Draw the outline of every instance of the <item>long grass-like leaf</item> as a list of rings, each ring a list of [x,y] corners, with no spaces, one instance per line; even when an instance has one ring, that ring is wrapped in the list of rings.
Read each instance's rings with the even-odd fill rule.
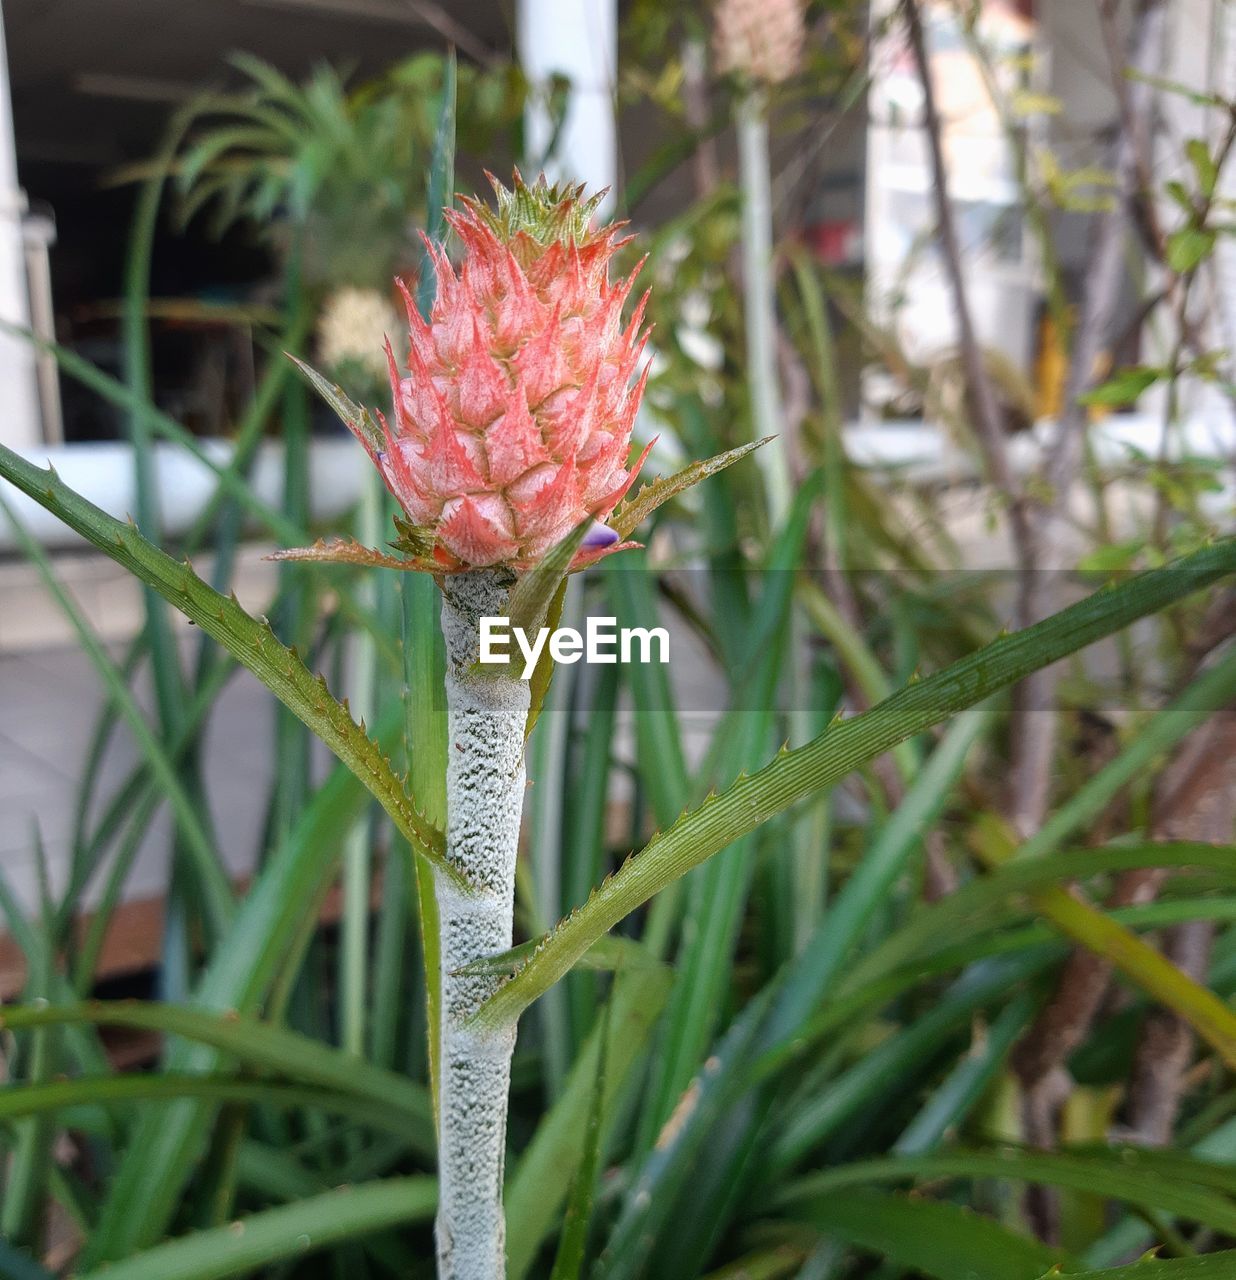
[[[415,1117],[381,1099],[336,1089],[203,1075],[155,1073],[136,1073],[11,1086],[0,1093],[0,1122],[12,1122],[25,1117],[96,1107],[119,1107],[138,1103],[171,1101],[186,1098],[201,1098],[216,1102],[267,1104],[283,1108],[307,1108],[345,1117],[380,1133],[395,1133],[414,1150],[426,1155],[432,1155],[432,1130],[425,1114]],[[71,1117],[66,1117],[66,1126],[71,1128]]]
[[[665,1123],[707,1053],[719,1026],[725,995],[731,981],[734,950],[753,871],[754,840],[743,837],[690,880],[674,989],[668,1005],[664,1034],[648,1084],[640,1144],[646,1147]],[[725,779],[758,766],[775,742],[773,709],[786,643],[796,565],[800,563],[811,507],[819,485],[814,479],[799,490],[765,562],[765,589],[755,611],[756,624],[748,628],[746,657],[740,666],[737,682],[739,705],[731,708],[714,737],[714,750],[702,769],[705,780]]]
[[[0,509],[46,587],[76,632],[78,640],[135,740],[156,784],[166,795],[175,814],[178,830],[192,856],[208,918],[217,935],[230,920],[234,906],[231,888],[214,845],[176,768],[172,757],[151,728],[124,679],[92,627],[56,577],[46,554],[0,495]]]
[[[1053,1268],[1072,1272],[1065,1257],[1057,1250],[1011,1230],[990,1219],[950,1203],[871,1190],[841,1189],[813,1200],[798,1216],[825,1234],[880,1255],[901,1267],[935,1280],[1036,1280]]]
[[[849,953],[913,853],[938,816],[976,740],[991,718],[982,708],[967,711],[950,727],[894,815],[887,821],[802,953],[786,969],[776,987],[772,1010],[761,1034],[761,1045],[801,1042],[804,1021],[834,983]],[[752,1109],[736,1108],[731,1132],[745,1128],[750,1143],[758,1116]],[[840,1089],[835,1097],[846,1108],[855,1106],[854,1079],[849,1090]],[[824,1123],[834,1123],[844,1112],[836,1106]],[[936,1035],[929,1023],[921,1029],[928,1037]],[[731,1062],[729,1071],[740,1072],[743,1064]],[[716,1082],[714,1088],[734,1087],[732,1082]],[[873,1072],[880,1065],[874,1053],[870,1059]],[[734,1146],[738,1152],[744,1148],[735,1135]]]
[[[976,1034],[972,1049],[964,1055],[893,1145],[893,1151],[899,1154],[912,1155],[930,1153],[963,1122],[1001,1068],[1014,1042],[1024,1030],[1036,1007],[1036,1001],[1029,992],[1018,994],[980,1034]]]
[[[605,1083],[611,1046],[610,1035],[613,1001],[606,1004],[599,1026],[600,1044],[591,1105],[589,1109],[581,1155],[576,1170],[550,1280],[581,1280],[601,1158],[602,1128],[604,1119],[606,1088]]]
[[[426,195],[426,235],[430,241],[440,242],[444,239],[446,226],[444,214],[451,201],[451,191],[455,177],[455,148],[456,144],[458,67],[456,55],[452,49],[444,62],[441,100],[429,168],[428,188]],[[417,294],[418,308],[423,316],[428,317],[436,292],[436,281],[430,256],[427,251],[422,258]]]
[[[762,993],[738,1015],[693,1083],[689,1097],[650,1151],[645,1155],[628,1188],[620,1212],[594,1270],[594,1280],[630,1280],[650,1273],[647,1256],[674,1216],[686,1183],[698,1173],[704,1159],[702,1147],[719,1126],[730,1122],[738,1099],[733,1083],[732,1065],[746,1058],[767,1008],[767,993]]]
[[[507,1186],[505,1200],[508,1234],[508,1280],[523,1280],[566,1197],[572,1173],[578,1168],[585,1143],[587,1118],[595,1088],[603,1031],[598,1023],[575,1062],[557,1102],[541,1122],[528,1149],[522,1155]],[[619,1092],[639,1058],[667,996],[671,977],[663,966],[638,968],[623,967],[617,975],[611,995],[610,1044],[606,1065],[602,1128],[611,1123]]]
[[[935,824],[973,746],[991,719],[981,708],[964,713],[951,727],[920,773],[897,810],[883,826],[801,956],[793,964],[776,1002],[773,1035],[789,1036],[797,1030],[838,973],[858,937],[903,870],[911,853],[920,846],[924,834]]]
[[[440,597],[434,581],[421,575],[405,575],[400,582],[401,621],[404,644],[404,743],[412,786],[427,807],[428,818],[440,829],[446,825],[447,716],[445,698],[445,649],[439,621]],[[433,867],[417,857],[414,882],[425,983],[428,1070],[436,1117],[441,1016],[441,953],[439,916],[433,880]],[[427,221],[429,237],[440,240],[445,226],[444,213],[453,183],[457,68],[453,54],[445,65],[438,128],[431,162]],[[430,255],[425,253],[416,299],[423,315],[429,314],[437,286]]]
[[[345,836],[368,796],[359,779],[340,764],[311,798],[284,845],[275,849],[238,909],[234,923],[214,951],[192,998],[198,1009],[255,1016],[315,910],[315,906],[337,868]],[[141,1115],[109,1187],[96,1230],[88,1240],[82,1265],[89,1266],[123,1257],[155,1243],[167,1228],[207,1132],[213,1108],[205,1101],[187,1100]],[[165,1067],[171,1072],[209,1072],[220,1070],[221,1051],[178,1039],[166,1055]],[[377,740],[388,745],[395,737],[397,707],[391,707],[377,724]]]
[[[778,1193],[775,1200],[783,1210],[801,1202],[809,1202],[840,1188],[910,1181],[968,1178],[995,1178],[1064,1188],[1096,1194],[1150,1210],[1163,1210],[1230,1234],[1236,1229],[1236,1203],[1211,1188],[1205,1163],[1178,1156],[1171,1178],[1149,1164],[1143,1166],[1130,1150],[1113,1151],[1102,1156],[1034,1152],[1013,1148],[992,1151],[960,1151],[941,1155],[857,1162],[810,1176]],[[1188,1175],[1190,1165],[1198,1166],[1196,1179]]]
[[[33,1115],[18,1123],[5,1175],[4,1195],[0,1205],[0,1236],[22,1245],[37,1245],[43,1228],[46,1178],[52,1159],[55,1135],[44,1116]],[[43,918],[39,928],[29,928],[27,959],[29,971],[26,987],[28,999],[46,1000],[54,989],[54,964],[49,935],[50,905],[47,901],[46,857],[36,830],[35,851],[39,863]],[[34,1088],[46,1082],[58,1070],[59,1036],[50,1028],[36,1030],[25,1045],[26,1052],[11,1059]],[[6,885],[0,896],[0,904],[11,919],[18,914]]]
[[[432,1178],[409,1177],[338,1189],[243,1218],[224,1227],[195,1233],[102,1268],[78,1272],[78,1280],[201,1280],[218,1280],[249,1275],[258,1269],[285,1260],[298,1259],[340,1241],[362,1237],[401,1224],[424,1221],[432,1216],[436,1202],[436,1184]]]
[[[432,1149],[430,1110],[424,1090],[413,1082],[294,1032],[250,1019],[217,1015],[181,1006],[125,1001],[94,1001],[72,1006],[16,1006],[0,1011],[0,1026],[12,1029],[66,1025],[82,1023],[131,1027],[177,1035],[224,1052],[252,1066],[308,1083],[360,1096],[399,1111],[419,1122],[426,1149]]]
[[[1236,1068],[1236,1014],[1222,998],[1192,978],[1122,924],[1088,904],[1077,899],[1057,885],[1037,890],[1032,899],[1034,906],[1055,928],[1094,954],[1104,958],[1136,986],[1177,1015],[1218,1052],[1229,1068]]]
[[[987,1007],[1010,998],[1011,993],[1043,971],[1056,958],[1049,949],[1026,948],[965,971],[926,1010],[828,1082],[828,1087],[807,1096],[799,1095],[781,1110],[764,1166],[783,1173],[859,1119],[866,1109],[877,1107],[881,1099],[897,1095],[931,1057],[951,1042]]]
[[[1236,847],[1190,842],[1158,842],[1150,843],[1117,843],[1094,849],[1073,849],[1032,859],[1013,859],[938,903],[918,909],[910,919],[844,975],[839,989],[846,993],[861,989],[900,967],[916,964],[936,951],[953,945],[958,938],[973,938],[1007,922],[1000,909],[1029,892],[1067,879],[1083,883],[1094,876],[1150,868],[1211,870],[1230,882],[1236,882]]]

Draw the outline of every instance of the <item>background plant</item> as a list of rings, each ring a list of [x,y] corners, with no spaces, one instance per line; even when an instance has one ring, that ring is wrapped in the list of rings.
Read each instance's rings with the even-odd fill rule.
[[[1026,637],[999,638],[1011,609],[1007,578],[966,573],[931,492],[882,483],[846,460],[840,423],[847,348],[923,387],[926,376],[867,315],[861,293],[783,241],[776,254],[780,370],[799,486],[787,521],[771,528],[748,467],[726,472],[656,517],[642,561],[584,578],[578,603],[636,625],[663,611],[697,636],[731,701],[700,741],[697,717],[655,668],[557,673],[528,748],[533,787],[518,897],[524,938],[588,901],[541,949],[501,959],[496,1017],[523,1010],[514,1086],[507,1205],[510,1275],[1025,1276],[1112,1269],[1154,1247],[1167,1257],[1138,1273],[1228,1275],[1233,1221],[1233,868],[1230,543],[1211,539],[1225,519],[1199,501],[1208,473],[1186,458],[1131,459],[1119,479],[1165,498],[1126,540],[1101,518],[1120,491],[1104,466],[1079,464],[1097,497],[1084,531],[1093,589],[1117,569],[1117,584]],[[293,565],[269,611],[275,632],[351,699],[395,768],[388,770],[291,655],[225,602],[231,561],[246,525],[292,546],[311,533],[295,447],[281,510],[254,498],[242,447],[220,473],[212,517],[175,552],[216,551],[210,584],[89,510],[47,475],[6,457],[3,471],[152,584],[147,632],[119,662],[90,645],[110,700],[86,769],[71,889],[32,922],[7,912],[30,963],[27,999],[4,1012],[12,1083],[0,1096],[8,1163],[0,1264],[20,1276],[66,1265],[43,1250],[47,1215],[70,1224],[77,1271],[123,1277],[430,1273],[434,1161],[421,950],[434,941],[416,879],[443,823],[441,657],[432,585],[378,571]],[[740,192],[718,183],[679,219],[649,234],[653,276],[697,286],[654,293],[661,362],[649,396],[694,458],[748,439],[742,299],[733,272]],[[212,703],[241,663],[281,696],[278,767],[258,880],[236,901],[201,817],[198,746]],[[178,823],[158,1002],[90,1002],[101,931],[150,816],[166,804]],[[1009,681],[1146,615],[1138,641],[1057,667],[1046,810],[1032,823],[1011,763],[1035,707],[1000,694]],[[127,386],[78,369],[131,413],[136,437],[193,442],[151,407],[143,352],[142,228],[138,223],[129,304],[131,360]],[[1068,328],[1070,423],[1092,435],[1090,402],[1130,394],[1085,352],[1113,341],[1096,295]],[[168,690],[133,775],[92,802],[109,734],[142,718],[125,690],[147,668]],[[1000,484],[979,405],[952,399],[999,522],[1019,499],[1034,523],[1053,520],[1051,487]],[[274,424],[294,446],[307,412],[281,361],[272,361],[238,443]],[[140,1074],[112,1067],[99,1026],[146,1026],[166,1036],[158,1066]],[[1142,235],[1129,211],[1152,197],[1114,162],[1094,234]],[[1178,208],[1181,230],[1209,226],[1209,169],[1196,145]],[[161,589],[212,638],[179,669]],[[313,787],[300,716],[329,737],[345,763]],[[1049,235],[1062,180],[1031,156],[1024,179]],[[806,681],[794,753],[776,755],[793,726],[773,694],[795,662]],[[1218,345],[1135,372],[1167,384],[1217,367]],[[1204,277],[1222,229],[1198,259],[1179,256],[1154,305],[1178,309],[1187,273]],[[301,350],[316,307],[290,286],[283,346]],[[104,909],[82,936],[71,925],[89,875],[107,876]],[[446,166],[442,147],[408,203],[420,222]],[[339,923],[318,929],[318,905],[342,873]],[[793,124],[800,82],[788,83],[771,119]],[[687,331],[704,328],[720,357],[701,364]],[[1125,579],[1184,552],[1193,566]],[[719,139],[730,103],[720,87],[713,102]],[[371,671],[370,713],[354,695]]]

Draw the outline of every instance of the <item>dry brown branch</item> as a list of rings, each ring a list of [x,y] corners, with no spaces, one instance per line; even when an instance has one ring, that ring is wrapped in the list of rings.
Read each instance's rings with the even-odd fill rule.
[[[1067,1059],[1084,1041],[1109,992],[1113,971],[1106,959],[1078,949],[1067,960],[1053,996],[1014,1051],[1012,1063],[1023,1089],[1023,1123],[1026,1142],[1048,1149],[1055,1145],[1060,1107],[1068,1093]],[[1236,709],[1212,717],[1183,740],[1156,784],[1150,827],[1151,838],[1161,841],[1196,840],[1217,843],[1231,840],[1236,817]],[[1130,1123],[1136,1135],[1146,1141],[1166,1142],[1178,1106],[1194,1044],[1192,1031],[1166,1010],[1155,1010],[1148,1019],[1130,1081]],[[1155,868],[1125,873],[1118,878],[1106,905],[1111,909],[1153,901],[1167,873]],[[1172,932],[1164,952],[1192,976],[1202,976],[1210,933],[1185,925]],[[1040,1189],[1027,1195],[1027,1209],[1037,1232],[1046,1240],[1058,1237],[1058,1215],[1054,1196]],[[1223,631],[1230,634],[1234,624],[1230,610]]]
[[[1034,559],[1024,568],[1018,624],[1029,625],[1059,609],[1068,529],[1067,497],[1084,461],[1088,408],[1080,398],[1094,385],[1104,351],[1108,348],[1123,274],[1126,235],[1143,187],[1141,160],[1152,121],[1155,89],[1147,78],[1159,68],[1164,50],[1165,0],[1140,0],[1125,63],[1131,75],[1121,97],[1123,108],[1113,156],[1119,195],[1112,208],[1097,215],[1093,229],[1089,268],[1066,381],[1064,405],[1054,437],[1048,445],[1044,478],[1047,497],[1032,514]],[[1049,804],[1052,763],[1056,749],[1058,728],[1055,702],[1059,671],[1049,667],[1021,683],[1015,694],[1013,748],[1010,776],[1009,817],[1016,829],[1026,837],[1039,827]]]
[[[977,340],[970,311],[954,214],[948,193],[948,171],[943,152],[941,126],[926,49],[918,0],[902,0],[902,10],[923,95],[924,129],[931,163],[937,231],[944,267],[949,281],[958,335],[958,341],[970,410],[990,480],[1008,501],[1010,525],[1020,561],[1032,563],[1032,536],[1022,487],[1011,466],[1000,405]]]
[[[1129,1083],[1128,1115],[1130,1135],[1140,1145],[1164,1146],[1169,1145],[1180,1104],[1187,1087],[1187,1073],[1195,1051],[1196,1037],[1187,1023],[1166,1009],[1156,1008],[1149,1013],[1142,1030]],[[1169,930],[1163,945],[1164,953],[1184,972],[1194,979],[1205,980],[1215,925],[1209,921],[1191,921]]]
[[[1022,1087],[1022,1116],[1025,1141],[1044,1150],[1055,1147],[1060,1109],[1071,1085],[1065,1063],[1085,1039],[1109,992],[1113,970],[1108,960],[1079,948],[1066,961],[1054,994],[1017,1047],[1011,1061]],[[1230,841],[1236,814],[1236,712],[1227,712],[1206,722],[1183,741],[1159,780],[1152,811],[1151,836],[1156,840]],[[1130,1118],[1138,1137],[1165,1143],[1176,1112],[1194,1042],[1191,1030],[1166,1010],[1154,1010],[1148,1021],[1131,1078]],[[1167,873],[1155,868],[1121,874],[1106,904],[1111,909],[1153,901]],[[1209,935],[1181,925],[1165,953],[1194,976],[1200,976]],[[1026,1208],[1037,1235],[1050,1241],[1059,1238],[1059,1216],[1055,1195],[1039,1187],[1027,1193]]]
[[[1157,839],[1230,843],[1236,826],[1236,709],[1227,709],[1186,740],[1171,781],[1159,815],[1153,832]],[[1137,1141],[1151,1145],[1167,1145],[1187,1082],[1186,1076],[1196,1042],[1190,1027],[1167,1009],[1155,1009],[1149,1014],[1140,1039],[1130,1080],[1129,1125]],[[1211,922],[1193,921],[1170,930],[1164,941],[1163,952],[1191,977],[1204,980],[1214,929]]]
[[[469,28],[451,15],[443,5],[432,0],[405,0],[407,7],[424,23],[439,34],[448,44],[453,45],[482,66],[491,67],[497,64],[501,59],[499,54],[474,35]]]

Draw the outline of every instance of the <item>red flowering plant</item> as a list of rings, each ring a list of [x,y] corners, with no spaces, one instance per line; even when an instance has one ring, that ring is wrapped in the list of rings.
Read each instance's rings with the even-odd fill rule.
[[[432,573],[441,587],[448,721],[446,868],[434,877],[441,932],[438,1062],[439,1204],[437,1226],[440,1277],[478,1280],[503,1274],[502,1172],[514,1024],[490,1030],[477,1024],[474,1014],[497,989],[498,979],[467,970],[512,943],[515,872],[525,780],[524,746],[531,707],[531,687],[510,666],[478,666],[481,618],[504,614],[536,628],[567,573],[635,544],[624,540],[640,521],[664,501],[757,446],[746,445],[643,488],[633,501],[623,502],[652,446],[630,460],[632,431],[648,377],[643,297],[623,318],[640,267],[612,282],[610,261],[625,243],[621,224],[595,225],[601,195],[586,197],[579,186],[526,185],[517,173],[511,190],[494,180],[495,209],[467,196],[445,216],[464,252],[457,270],[441,247],[426,239],[437,290],[427,319],[402,280],[409,330],[406,374],[386,341],[393,407],[390,416],[362,409],[308,366],[300,365],[363,445],[401,509],[392,555],[340,540],[277,556],[388,566]]]
[[[406,304],[409,331],[406,374],[387,341],[393,409],[390,417],[361,408],[307,366],[300,365],[362,443],[403,512],[393,556],[337,540],[277,556],[378,564],[439,574],[502,566],[518,574],[533,567],[574,533],[579,541],[568,566],[574,571],[629,545],[625,536],[663,501],[738,458],[751,447],[735,450],[643,489],[637,501],[615,510],[632,486],[652,445],[630,461],[631,435],[649,373],[641,363],[650,332],[642,325],[646,296],[623,318],[639,269],[611,282],[610,261],[629,240],[621,223],[593,225],[602,194],[585,197],[582,186],[528,185],[516,174],[511,190],[492,178],[496,209],[467,196],[445,216],[464,251],[457,271],[441,246],[426,242],[438,289],[428,318],[423,318],[405,281],[397,281]]]

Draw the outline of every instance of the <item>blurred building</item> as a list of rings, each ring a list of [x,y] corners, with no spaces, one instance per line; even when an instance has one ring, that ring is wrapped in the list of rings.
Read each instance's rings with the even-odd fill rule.
[[[297,78],[323,60],[363,77],[414,51],[455,42],[464,61],[518,55],[532,76],[564,71],[574,81],[573,114],[554,140],[564,168],[597,184],[614,179],[616,151],[638,158],[657,144],[643,112],[628,106],[616,124],[613,108],[618,0],[217,0],[172,7],[160,0],[3,0],[5,75],[0,84],[0,317],[59,339],[104,368],[118,368],[120,347],[114,318],[135,191],[112,177],[153,154],[171,110],[206,86],[228,83],[227,54],[244,49]],[[1063,0],[988,0],[972,33],[962,28],[952,2],[925,5],[928,36],[977,322],[983,341],[1029,372],[1041,345],[1042,282],[1023,209],[1010,123],[1025,147],[1049,147],[1065,169],[1108,163],[1107,142],[1118,109],[1096,7]],[[827,152],[810,160],[814,193],[799,212],[802,234],[826,263],[863,271],[873,309],[888,306],[908,352],[925,356],[950,344],[948,294],[931,243],[931,178],[920,131],[917,79],[892,22],[893,0],[873,0],[868,127],[830,126]],[[0,439],[18,445],[113,438],[119,434],[116,416],[86,390],[58,378],[52,359],[0,334]],[[240,235],[212,241],[198,221],[156,246],[152,293],[164,297],[239,295],[263,270],[261,255]],[[1169,8],[1165,74],[1201,92],[1236,92],[1236,60],[1227,9],[1219,0],[1176,0]],[[221,429],[207,405],[194,405],[186,365],[199,348],[165,333],[164,396],[177,381],[182,399],[169,407],[205,436]],[[1177,95],[1164,95],[1164,111],[1185,136],[1211,136],[1219,126],[1214,116]],[[975,39],[993,55],[1002,87],[1020,107],[1014,121],[999,118],[972,52]],[[1084,216],[1065,214],[1057,227],[1066,272],[1081,273],[1088,252]],[[652,215],[684,204],[691,190],[683,175],[661,184],[647,208]],[[553,126],[544,112],[528,121],[528,148],[547,143]],[[1233,254],[1224,246],[1219,264],[1228,273]]]
[[[662,147],[656,110],[626,101],[616,114],[618,0],[158,0],[0,0],[0,319],[58,340],[105,372],[123,373],[118,304],[136,189],[114,177],[155,153],[170,113],[206,85],[228,84],[227,54],[244,49],[298,80],[323,61],[365,77],[416,51],[455,43],[464,62],[517,56],[531,81],[564,74],[571,86],[563,125],[535,106],[526,121],[525,143],[532,155],[553,143],[557,168],[596,187],[619,181]],[[1049,147],[1063,170],[1108,166],[1118,106],[1096,5],[1068,0],[986,0],[973,32],[958,25],[954,4],[924,3],[933,76],[945,121],[944,146],[979,339],[1028,379],[1051,347],[1044,329],[1043,278],[1024,214],[1016,147]],[[776,165],[790,174],[794,197],[778,207],[783,224],[825,264],[863,284],[870,311],[893,327],[903,348],[926,365],[955,346],[951,302],[933,243],[932,178],[920,125],[921,92],[902,43],[889,33],[894,0],[872,0],[869,90],[858,102],[796,101],[813,123],[777,145]],[[64,853],[74,773],[99,696],[95,673],[71,655],[72,633],[29,567],[0,557],[0,855],[27,901],[37,893],[28,815],[37,813],[52,862]],[[0,441],[41,460],[51,449],[67,482],[119,516],[133,509],[133,469],[122,414],[23,341],[0,332]],[[152,316],[159,404],[220,452],[227,449],[229,384],[252,387],[253,337],[243,325],[183,314]],[[266,249],[239,231],[214,241],[197,221],[183,231],[163,227],[153,256],[151,293],[157,299],[252,300],[273,273]],[[1170,0],[1163,75],[1199,92],[1236,98],[1236,32],[1225,0]],[[128,640],[140,626],[141,600],[135,583],[28,502],[22,516],[48,545],[76,548],[56,566],[80,607],[105,641]],[[939,464],[947,445],[921,417],[897,427],[896,390],[875,377],[853,396],[851,452],[859,461]],[[1184,162],[1182,138],[1214,139],[1226,115],[1180,94],[1164,94],[1159,181]],[[366,464],[360,450],[323,439],[314,448],[314,498],[329,515],[355,499]],[[156,464],[174,536],[211,493],[212,474],[170,449]],[[216,752],[240,797],[263,765],[258,728],[248,729],[244,687],[228,722],[241,737]],[[639,219],[654,226],[690,203],[695,189],[689,160],[668,169],[639,205]],[[1053,214],[1065,280],[1076,286],[1087,266],[1089,215],[1080,209]],[[259,551],[242,554],[235,582],[243,603],[260,611],[273,583]],[[1013,122],[998,116],[969,44],[975,38],[996,54],[997,75],[1019,109]],[[1236,334],[1236,262],[1229,236],[1216,249],[1220,321]],[[1164,325],[1147,337],[1131,323],[1126,356],[1154,360],[1174,337]],[[260,459],[252,481],[267,501],[279,501],[278,460]],[[1231,415],[1206,387],[1190,387],[1186,413]],[[1148,267],[1130,255],[1126,312],[1145,291]],[[703,18],[707,0],[668,0]],[[1136,446],[1153,457],[1157,444],[1137,437]],[[0,520],[0,553],[13,547]],[[158,885],[158,866],[138,886]],[[1161,434],[1163,416],[1143,416]]]

